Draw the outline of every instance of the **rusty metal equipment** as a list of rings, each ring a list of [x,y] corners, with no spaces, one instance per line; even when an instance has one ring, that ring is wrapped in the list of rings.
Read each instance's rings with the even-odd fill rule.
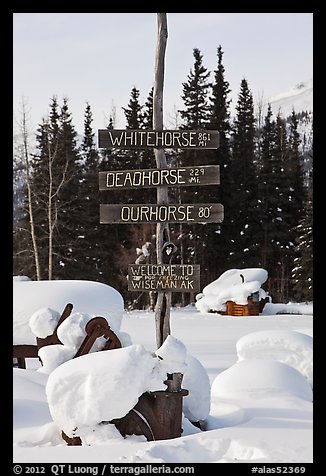
[[[122,418],[111,421],[117,428],[123,436],[128,435],[144,435],[148,441],[170,439],[182,436],[182,407],[183,397],[189,394],[188,390],[182,389],[180,384],[183,374],[175,373],[173,374],[168,374],[168,378],[164,383],[169,387],[165,390],[151,392],[147,392],[141,395],[135,407]]]
[[[164,382],[167,386],[166,390],[150,392],[146,392],[141,395],[135,407],[128,412],[124,417],[105,422],[99,422],[100,425],[110,424],[114,424],[124,438],[127,435],[144,435],[148,441],[171,439],[182,436],[182,399],[190,392],[181,388],[182,374],[178,373],[172,374],[168,374],[168,378]],[[69,446],[78,446],[83,444],[79,436],[69,437],[62,431],[62,436]]]
[[[120,348],[122,347],[121,343],[117,335],[113,332],[105,318],[99,316],[93,318],[86,324],[85,329],[87,334],[82,343],[74,358],[87,354],[90,350],[96,339],[103,336],[107,339],[106,343],[101,350],[108,350]]]
[[[57,335],[57,330],[58,328],[61,324],[71,313],[73,308],[73,304],[69,303],[65,306],[65,307],[52,334],[44,338],[41,338],[37,337],[36,339],[37,343],[37,347],[38,351],[41,347],[48,345],[58,344],[62,344]]]
[[[74,358],[88,353],[96,339],[102,336],[106,338],[107,340],[102,350],[108,350],[122,347],[120,340],[111,328],[105,318],[98,316],[90,320],[85,327],[86,336],[80,347],[76,353]],[[17,359],[18,367],[25,369],[26,365],[25,359],[31,357],[38,358],[38,352],[40,348],[49,345],[62,344],[58,337],[57,332],[59,325],[71,314],[74,304],[68,303],[65,307],[52,334],[44,338],[36,338],[37,345],[13,345],[13,357]]]
[[[58,338],[57,334],[57,330],[60,324],[71,314],[73,307],[72,303],[68,303],[65,308],[60,317],[55,329],[51,335],[44,338],[36,337],[36,345],[13,345],[13,358],[17,358],[17,364],[18,368],[26,369],[26,358],[38,358],[38,350],[42,347],[46,345],[57,344],[62,344]]]
[[[180,437],[182,433],[182,398],[190,393],[181,387],[183,374],[179,373],[167,374],[167,378],[164,382],[167,386],[166,390],[147,392],[140,395],[137,403],[124,417],[105,422],[99,422],[100,425],[109,424],[114,424],[122,436],[131,435],[144,435],[148,441],[161,440]],[[96,339],[103,336],[106,341],[101,351],[120,349],[122,345],[118,337],[110,327],[105,317],[98,316],[91,319],[85,326],[86,336],[73,358],[76,358],[89,353]],[[25,368],[25,357],[38,357],[38,350],[46,345],[62,344],[58,337],[57,332],[58,326],[72,313],[73,305],[68,302],[53,333],[45,338],[37,338],[37,346],[14,346],[14,355],[18,360],[19,368]],[[68,446],[82,445],[82,441],[78,435],[70,437],[62,431],[62,437],[66,442]]]

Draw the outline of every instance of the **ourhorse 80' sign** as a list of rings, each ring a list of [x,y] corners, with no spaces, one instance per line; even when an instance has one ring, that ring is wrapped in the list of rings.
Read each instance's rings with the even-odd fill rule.
[[[112,204],[114,205],[104,204],[100,204],[100,223],[104,224],[123,223],[158,223],[162,222],[177,223],[201,223],[214,222],[212,223],[222,222],[224,214],[223,209],[223,205],[214,203],[212,204],[173,204],[161,205],[151,204],[147,205],[141,204],[132,204],[128,205]]]

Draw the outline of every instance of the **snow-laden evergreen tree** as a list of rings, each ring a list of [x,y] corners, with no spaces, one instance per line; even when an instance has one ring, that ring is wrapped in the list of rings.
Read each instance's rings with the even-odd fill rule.
[[[154,88],[152,87],[150,91],[147,99],[145,102],[143,112],[143,121],[142,121],[144,129],[153,129],[153,94]]]
[[[128,106],[122,108],[124,111],[127,123],[127,129],[139,129],[143,121],[143,106],[139,103],[139,99],[140,91],[134,86],[132,89]]]
[[[90,104],[87,102],[84,115],[84,129],[83,140],[81,145],[82,171],[82,179],[81,184],[82,196],[81,200],[82,206],[82,218],[81,222],[82,228],[78,237],[83,250],[83,256],[80,268],[79,276],[83,279],[98,281],[104,281],[103,272],[103,268],[106,260],[106,256],[103,247],[104,243],[109,246],[107,242],[107,234],[100,225],[99,214],[100,195],[98,183],[99,162],[100,160],[95,144],[94,134],[92,126],[93,119]]]
[[[217,67],[214,73],[214,79],[212,83],[211,94],[209,98],[210,110],[210,114],[208,128],[214,130],[218,130],[220,135],[220,144],[218,149],[210,150],[205,152],[205,160],[208,156],[208,165],[220,165],[220,184],[206,187],[202,187],[202,191],[205,195],[202,199],[210,203],[212,202],[221,203],[224,207],[224,220],[221,224],[210,223],[201,228],[205,236],[206,249],[203,250],[202,269],[203,282],[207,283],[213,281],[227,269],[228,269],[230,264],[231,240],[230,217],[231,219],[232,202],[234,198],[230,168],[231,157],[230,146],[230,130],[231,130],[229,109],[231,100],[227,99],[230,92],[229,84],[225,77],[225,69],[223,65],[223,55],[222,46],[217,47]],[[208,248],[211,253],[206,253]]]
[[[292,222],[289,226],[297,226],[302,217],[303,207],[305,200],[304,174],[303,171],[303,157],[300,148],[301,141],[299,132],[298,131],[298,120],[295,111],[292,111],[289,132],[289,148],[287,160],[287,169],[289,177],[290,186],[289,191],[289,206],[291,213]]]
[[[210,109],[208,93],[211,86],[208,79],[210,74],[203,64],[203,57],[199,49],[193,49],[194,65],[188,76],[188,81],[183,83],[183,92],[182,97],[185,107],[184,109],[179,111],[183,121],[182,129],[195,130],[205,129],[209,127]],[[201,276],[203,285],[207,284],[210,276],[205,275],[205,265],[204,261],[207,256],[207,244],[203,227],[207,225],[191,224],[182,224],[176,226],[171,224],[171,229],[173,233],[178,239],[176,242],[180,252],[179,259],[181,263],[192,263],[201,264],[203,268],[203,272]],[[195,149],[193,150],[183,150],[175,155],[175,163],[179,166],[194,166],[207,165],[211,163],[211,157],[208,151]],[[180,187],[177,191],[177,199],[179,203],[206,203],[210,196],[207,187],[194,186],[190,187]]]
[[[292,273],[293,298],[298,302],[305,301],[310,303],[313,299],[313,176],[311,172],[309,176],[306,198],[302,217],[297,227],[296,254],[294,261],[294,265]]]
[[[191,69],[188,77],[188,81],[183,83],[183,90],[182,99],[185,105],[185,109],[179,111],[181,116],[184,121],[184,127],[187,129],[191,129],[196,130],[205,128],[205,127],[209,121],[209,111],[208,92],[210,85],[208,80],[210,73],[203,65],[203,57],[199,49],[195,48],[193,51],[193,55],[195,60],[193,70]]]
[[[244,78],[241,82],[240,90],[236,109],[237,113],[233,124],[231,173],[233,182],[233,187],[234,199],[231,218],[232,228],[232,239],[234,248],[234,252],[232,258],[233,267],[237,268],[246,267],[258,267],[260,262],[259,249],[259,244],[257,241],[257,233],[259,229],[259,223],[257,215],[258,207],[258,182],[255,149],[255,122],[253,100],[252,94],[248,86],[248,81]]]
[[[57,278],[66,279],[76,278],[79,272],[80,260],[83,256],[82,249],[79,236],[83,234],[82,211],[81,203],[83,198],[81,189],[82,173],[82,166],[80,159],[79,148],[77,144],[77,133],[73,124],[72,115],[69,109],[67,98],[64,98],[60,112],[59,123],[58,160],[54,167],[55,175],[54,183],[58,192],[54,198],[61,210],[60,218],[57,223],[54,230],[55,246],[53,250],[53,270]]]
[[[140,92],[135,86],[131,92],[128,106],[122,108],[124,112],[126,120],[126,129],[138,130],[143,128],[144,115],[143,110],[144,106],[140,104],[139,100]],[[116,161],[119,161],[119,169],[124,170],[141,169],[143,164],[143,149],[127,149],[118,151]],[[124,203],[142,203],[142,199],[143,191],[135,189],[130,190],[125,188],[124,193]]]
[[[289,144],[285,120],[278,114],[276,121],[276,132],[277,136],[276,141],[275,155],[280,165],[279,169],[277,218],[274,225],[275,244],[274,251],[274,261],[277,265],[272,277],[275,297],[277,296],[282,302],[288,300],[291,296],[290,277],[293,264],[294,254],[295,229],[291,225],[293,218],[291,203],[291,197],[292,181],[288,163],[289,155]]]
[[[280,164],[275,155],[277,139],[277,133],[275,120],[273,120],[273,113],[270,105],[268,105],[268,109],[266,114],[261,136],[262,137],[260,165],[259,186],[258,192],[260,207],[260,211],[258,217],[261,221],[260,251],[261,253],[260,260],[262,267],[268,270],[270,276],[274,269],[272,263],[273,250],[275,243],[274,229],[278,219],[279,213],[278,209]]]
[[[144,242],[149,241],[143,236],[152,232],[147,230],[146,226],[142,224],[128,224],[106,225],[104,224],[100,226],[110,231],[112,237],[114,235],[114,243],[111,247],[111,251],[114,262],[108,271],[116,276],[115,281],[117,286],[127,302],[132,301],[135,297],[135,293],[128,293],[127,271],[128,265],[135,262],[137,255],[136,249],[141,247]],[[153,155],[147,151],[140,149],[113,150],[102,151],[103,160],[101,164],[101,169],[106,171],[115,170],[133,170],[152,167],[156,165],[154,161],[151,165]],[[131,129],[135,130],[147,128],[151,125],[150,118],[152,107],[152,95],[150,94],[144,107],[139,100],[140,92],[135,86],[132,89],[129,102],[127,106],[122,108],[124,112],[126,120],[126,129]],[[156,191],[151,189],[125,189],[101,192],[101,203],[136,204],[147,204],[156,200]]]
[[[294,191],[298,189],[298,183],[303,183],[299,168],[293,166],[294,156],[299,157],[292,152],[298,147],[297,137],[293,140],[291,134],[287,132],[285,120],[278,115],[276,121],[272,119],[272,112],[269,104],[262,133],[262,138],[259,181],[259,196],[260,204],[259,217],[261,224],[261,230],[260,241],[262,266],[268,270],[269,276],[269,290],[273,298],[278,301],[283,301],[291,298],[290,276],[294,258],[296,227],[298,223],[297,214],[297,203],[294,198]]]

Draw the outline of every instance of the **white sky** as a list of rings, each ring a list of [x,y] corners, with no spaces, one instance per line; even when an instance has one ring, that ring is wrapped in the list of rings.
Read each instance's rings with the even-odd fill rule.
[[[140,102],[145,103],[153,83],[157,28],[155,13],[13,13],[13,72],[14,116],[19,118],[19,106],[24,95],[30,110],[30,127],[35,129],[47,113],[51,97],[56,94],[61,105],[63,97],[68,97],[74,125],[79,133],[83,133],[83,123],[86,100],[90,103],[94,117],[93,128],[96,134],[97,129],[106,127],[109,115],[116,109],[116,128],[125,128],[125,117],[122,108],[127,106],[133,86],[140,90]],[[165,60],[164,105],[165,128],[175,128],[175,110],[184,108],[181,98],[182,87],[194,63],[193,48],[199,48],[203,56],[203,64],[210,72],[217,68],[216,48],[221,44],[224,54],[225,79],[230,83],[233,108],[236,103],[242,78],[246,78],[256,101],[262,96],[267,99],[313,77],[313,13],[168,13],[168,39]]]

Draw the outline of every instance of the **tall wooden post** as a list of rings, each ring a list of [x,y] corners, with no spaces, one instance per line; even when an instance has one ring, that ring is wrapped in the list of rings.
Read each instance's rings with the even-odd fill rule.
[[[163,130],[163,95],[164,73],[164,62],[167,39],[167,20],[166,13],[157,13],[157,24],[158,28],[156,54],[154,83],[153,100],[153,130]],[[171,292],[158,291],[155,313],[156,333],[157,346],[160,347],[166,338],[170,333],[170,320]],[[169,227],[168,223],[157,223],[156,228],[156,251],[158,264],[162,264],[162,249],[164,242],[169,240]],[[166,168],[167,164],[164,149],[154,149],[157,168]],[[157,187],[157,205],[168,204],[168,187]]]

